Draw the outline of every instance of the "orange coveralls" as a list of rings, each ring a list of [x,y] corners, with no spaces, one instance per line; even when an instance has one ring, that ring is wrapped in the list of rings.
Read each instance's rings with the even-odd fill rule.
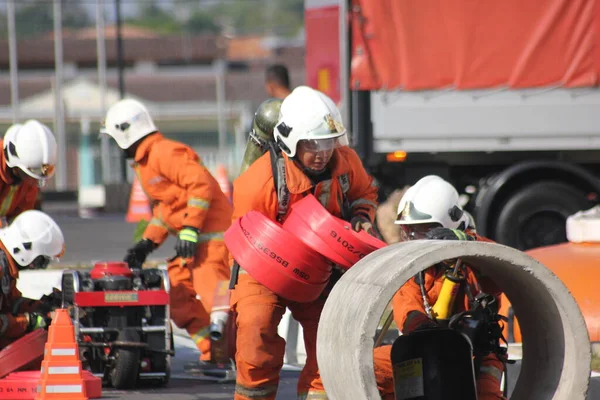
[[[133,166],[143,189],[152,202],[153,216],[142,237],[148,239],[159,245],[165,241],[169,233],[176,235],[185,225],[199,229],[199,242],[193,262],[187,264],[187,260],[177,258],[169,262],[168,271],[171,287],[170,298],[171,316],[178,327],[186,329],[202,353],[201,360],[210,360],[210,341],[208,334],[212,304],[217,283],[222,280],[229,280],[230,273],[227,249],[223,240],[223,234],[231,222],[232,206],[222,192],[218,183],[204,166],[196,153],[189,147],[181,143],[166,139],[161,133],[155,133],[143,140],[136,151]],[[198,293],[202,300],[196,299]]]
[[[33,311],[40,305],[40,301],[24,298],[18,289],[16,284],[19,276],[19,271],[16,264],[4,246],[0,241],[0,283],[0,350],[4,348],[27,333],[28,321],[24,313]]]
[[[426,314],[419,284],[412,278],[397,292],[392,301],[395,322],[404,334],[411,332],[425,322],[429,320]],[[483,400],[490,400],[505,399],[500,389],[502,374],[504,370],[504,365],[495,354],[490,354],[482,360],[477,382],[478,399]],[[384,399],[393,399],[394,390],[393,375],[391,363],[391,346],[382,346],[375,349],[374,356],[375,372],[379,390]],[[483,292],[493,295],[500,305],[500,297],[501,293],[494,283],[488,278],[484,276],[477,276],[468,265],[465,269],[467,283],[474,298],[478,293],[478,286]],[[441,289],[445,272],[444,268],[432,267],[424,272],[424,283],[429,304],[433,306],[437,300]],[[467,286],[463,282],[458,293],[453,315],[469,309],[469,301],[465,291]]]
[[[310,393],[324,393],[322,385],[317,383],[319,376],[316,357],[316,339],[318,322],[324,303],[322,298],[310,303],[294,303],[283,299],[259,283],[241,269],[239,278],[231,297],[232,307],[237,313],[237,347],[236,355],[237,379],[234,400],[258,399],[265,400],[275,399],[284,356],[285,342],[277,333],[278,325],[288,306],[297,321],[302,325],[307,356],[306,363],[299,377],[298,388],[299,399]],[[349,188],[346,194],[353,215],[361,213],[373,220],[377,198],[377,189],[372,179],[365,171],[357,154],[347,146],[335,150],[329,164],[331,174],[330,178],[314,184],[294,162],[285,156],[287,186],[291,205],[310,193],[315,195],[331,214],[341,218],[343,191],[338,178],[346,173],[349,183]],[[233,220],[237,219],[251,210],[258,211],[275,221],[278,214],[278,200],[274,185],[270,156],[267,152],[250,166],[234,183],[233,198],[234,209]]]
[[[39,191],[38,183],[22,182],[16,182],[11,172],[11,168],[7,166],[4,152],[0,150],[0,219],[7,219],[8,222],[24,211],[34,209]],[[3,141],[0,139],[0,148],[2,148]]]

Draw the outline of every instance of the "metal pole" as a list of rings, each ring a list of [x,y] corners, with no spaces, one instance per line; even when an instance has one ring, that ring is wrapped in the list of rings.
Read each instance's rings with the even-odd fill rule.
[[[104,9],[104,0],[96,0],[96,22],[97,44],[98,74],[98,82],[100,98],[100,113],[103,119],[106,112],[106,59],[105,38]],[[109,137],[106,135],[101,135],[101,154],[102,176],[102,182],[105,184],[109,183],[111,170]]]
[[[120,97],[121,99],[125,97],[125,92],[124,77],[123,75],[124,71],[123,48],[122,34],[121,30],[122,26],[121,15],[121,0],[115,0],[115,4],[116,8],[115,12],[116,16],[116,34],[117,56],[118,80]]]
[[[218,146],[219,154],[222,154],[227,145],[227,129],[225,111],[225,101],[226,97],[225,88],[225,61],[221,59],[215,61],[216,87],[218,122]]]
[[[7,0],[7,19],[9,42],[9,52],[11,95],[11,101],[13,117],[13,123],[17,123],[19,120],[19,101],[18,78],[18,64],[17,45],[16,36],[15,13],[14,0]]]
[[[348,10],[348,0],[341,0],[339,8],[339,47],[340,57],[339,61],[340,65],[340,101],[341,105],[340,110],[344,124],[350,130],[348,131],[354,130],[349,119],[350,111],[349,80],[350,50],[349,52],[350,45],[349,40],[347,16]],[[353,138],[349,138],[354,142]]]
[[[55,63],[55,124],[54,129],[57,137],[58,153],[56,180],[56,187],[58,191],[64,191],[67,187],[67,150],[65,128],[65,118],[63,98],[62,94],[63,74],[63,58],[62,35],[62,7],[61,0],[54,0],[53,4],[54,16],[54,41]]]
[[[125,97],[125,93],[124,74],[123,45],[121,28],[122,24],[121,17],[121,0],[115,0],[116,28],[117,61],[118,77],[119,91],[121,100]],[[121,182],[127,182],[127,162],[124,154],[120,159]]]

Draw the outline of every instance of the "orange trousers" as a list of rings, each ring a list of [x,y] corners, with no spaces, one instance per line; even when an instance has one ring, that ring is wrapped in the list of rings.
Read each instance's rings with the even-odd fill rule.
[[[293,316],[302,326],[307,357],[305,365],[300,375],[297,388],[299,397],[305,396],[309,393],[324,393],[319,377],[316,355],[316,343],[318,322],[325,300],[319,299],[310,303],[294,303],[283,299],[253,279],[249,274],[241,273],[235,288],[232,292],[231,303],[237,314],[237,328],[236,355],[237,379],[234,400],[275,400],[277,391],[280,371],[283,365],[285,346],[285,340],[278,335],[277,328],[287,308],[289,308]]]
[[[184,260],[178,257],[168,264],[168,273],[171,286],[170,297],[171,317],[177,326],[187,331],[200,351],[202,360],[210,360],[210,343],[209,334],[210,314],[217,284],[221,280],[229,280],[230,274],[228,263],[228,252],[223,241],[214,241],[199,243],[195,257],[191,260]],[[198,294],[201,299],[197,299]]]

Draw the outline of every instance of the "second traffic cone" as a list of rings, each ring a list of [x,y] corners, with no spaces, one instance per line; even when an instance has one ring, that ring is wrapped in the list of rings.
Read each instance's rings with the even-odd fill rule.
[[[223,165],[219,165],[215,171],[215,178],[220,186],[221,190],[225,195],[230,202],[231,200],[231,186],[226,169]]]
[[[49,329],[48,340],[45,347],[44,359],[42,363],[40,379],[35,400],[55,399],[68,400],[87,400],[86,390],[78,346],[75,336],[72,321],[66,309],[57,309]]]
[[[126,217],[126,222],[139,222],[144,219],[149,221],[152,217],[152,213],[149,200],[142,187],[136,175],[132,185],[129,204],[128,211]]]

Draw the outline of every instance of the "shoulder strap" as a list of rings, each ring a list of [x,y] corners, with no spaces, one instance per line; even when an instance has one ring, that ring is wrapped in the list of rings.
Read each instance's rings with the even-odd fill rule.
[[[348,190],[349,192],[350,184],[348,174],[344,173],[346,174],[339,175],[338,178],[339,183],[342,190],[342,219],[347,220],[345,221],[350,221],[352,217],[351,212],[351,205],[349,201],[347,195]]]
[[[289,207],[289,192],[287,186],[286,177],[285,160],[280,151],[272,145],[269,148],[273,179],[278,202],[278,211],[277,220],[280,222],[287,212]]]

